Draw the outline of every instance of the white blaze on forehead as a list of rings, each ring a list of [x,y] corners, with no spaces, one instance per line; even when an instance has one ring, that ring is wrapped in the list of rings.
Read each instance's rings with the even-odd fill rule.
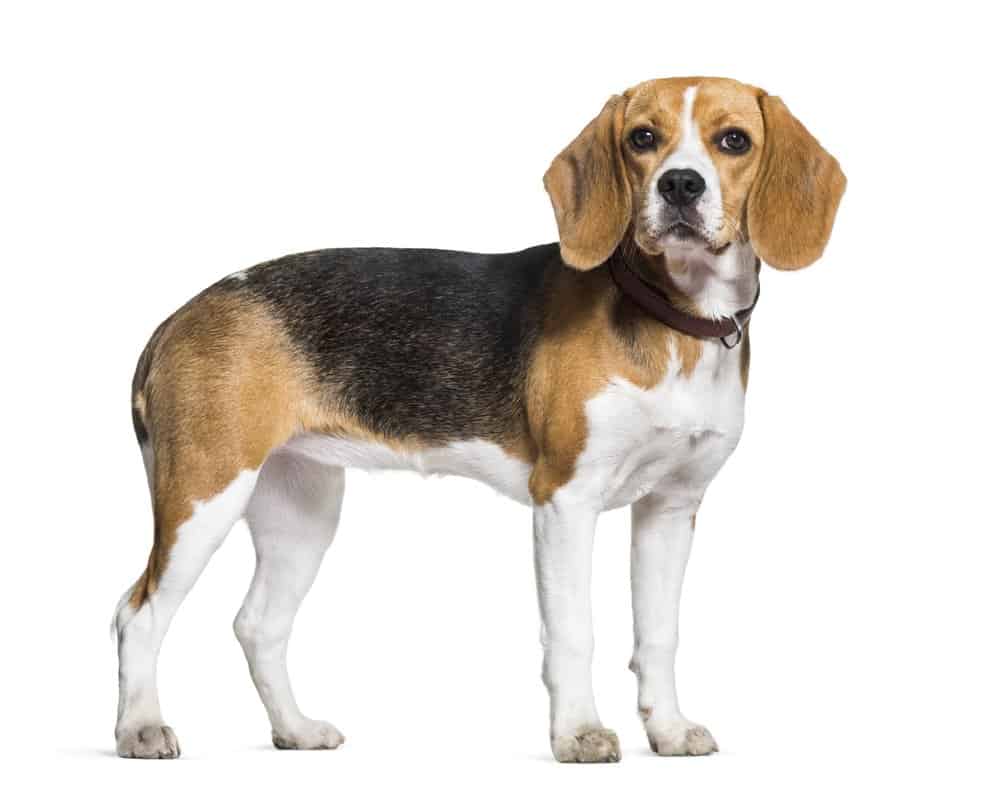
[[[692,86],[684,90],[681,114],[681,135],[677,147],[665,160],[650,182],[650,205],[656,205],[660,198],[657,189],[657,183],[661,175],[669,170],[680,169],[692,169],[699,173],[705,181],[707,189],[695,205],[703,220],[706,231],[711,234],[717,233],[721,227],[723,219],[721,187],[718,173],[711,157],[702,140],[699,128],[694,116],[694,108],[698,87]]]

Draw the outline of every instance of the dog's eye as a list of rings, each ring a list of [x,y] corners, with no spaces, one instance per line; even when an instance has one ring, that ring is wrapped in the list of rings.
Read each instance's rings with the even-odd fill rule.
[[[640,127],[632,131],[630,135],[630,140],[633,146],[639,150],[647,150],[653,148],[656,143],[656,136],[649,128]]]
[[[749,136],[743,131],[736,129],[730,129],[724,131],[718,138],[718,146],[723,152],[734,154],[741,154],[749,150],[751,144]]]

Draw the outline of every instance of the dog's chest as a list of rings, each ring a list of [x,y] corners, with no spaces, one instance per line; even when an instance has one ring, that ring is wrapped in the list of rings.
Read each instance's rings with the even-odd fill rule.
[[[679,504],[697,501],[738,442],[743,426],[744,387],[740,376],[739,349],[728,350],[716,343],[705,343],[701,357],[690,373],[682,373],[678,363],[672,363],[658,385],[646,390],[622,379],[615,380],[587,403],[588,436],[585,449],[578,460],[574,477],[568,486],[601,499],[602,508],[608,509],[629,504],[656,488],[677,500]]]

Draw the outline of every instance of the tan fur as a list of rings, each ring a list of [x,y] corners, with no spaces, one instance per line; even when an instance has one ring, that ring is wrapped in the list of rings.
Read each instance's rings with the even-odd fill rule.
[[[225,296],[203,295],[178,312],[151,343],[148,374],[135,395],[134,405],[144,404],[143,421],[149,431],[153,452],[154,543],[147,569],[130,596],[135,607],[157,586],[180,525],[191,516],[195,503],[217,494],[242,470],[259,468],[271,447],[289,436],[301,422],[300,410],[305,401],[305,373],[295,362],[280,330],[261,309]]]
[[[693,108],[693,118],[697,124],[703,142],[719,175],[722,197],[724,227],[716,242],[721,245],[736,241],[745,241],[748,237],[744,222],[748,197],[759,172],[763,149],[766,145],[766,132],[759,106],[759,98],[763,93],[760,89],[734,81],[712,79],[700,83]],[[735,127],[748,132],[752,142],[751,150],[744,155],[734,156],[720,151],[715,141],[720,132]]]
[[[792,270],[807,266],[820,257],[830,236],[836,212],[846,186],[846,179],[837,162],[790,112],[779,98],[763,95],[760,100],[766,131],[763,160],[748,201],[747,221],[751,242],[758,255],[774,268]]]
[[[269,453],[299,432],[318,432],[376,442],[401,450],[414,450],[417,442],[374,435],[334,401],[321,395],[305,362],[296,354],[281,325],[263,306],[231,295],[206,292],[176,313],[152,339],[146,353],[148,369],[132,400],[149,434],[153,452],[152,486],[154,519],[154,544],[146,569],[131,592],[130,603],[137,608],[156,587],[177,537],[178,528],[192,515],[195,504],[219,493],[243,470],[258,470]]]
[[[550,197],[558,225],[563,260],[572,267],[584,270],[600,265],[610,256],[622,238],[631,219],[631,191],[625,179],[620,145],[626,100],[620,96],[612,96],[601,112],[553,162],[543,178]]]

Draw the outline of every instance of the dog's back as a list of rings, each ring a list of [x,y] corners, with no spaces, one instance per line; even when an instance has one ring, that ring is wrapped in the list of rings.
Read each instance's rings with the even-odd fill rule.
[[[416,435],[426,442],[441,443],[477,437],[501,440],[509,431],[521,404],[528,357],[539,325],[546,274],[561,263],[554,243],[511,254],[487,255],[449,251],[409,249],[341,249],[300,254],[265,263],[220,283],[216,288],[261,303],[278,318],[328,397],[350,407],[355,419],[369,431],[401,440]]]

